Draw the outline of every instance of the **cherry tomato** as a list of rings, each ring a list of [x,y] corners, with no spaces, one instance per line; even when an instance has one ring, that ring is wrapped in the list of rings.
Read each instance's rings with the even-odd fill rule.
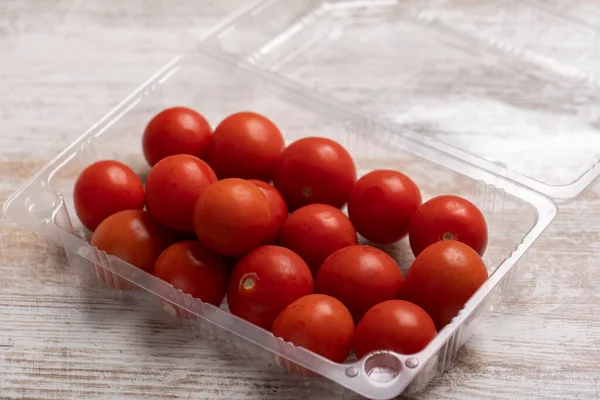
[[[389,350],[401,354],[413,354],[422,350],[437,334],[435,324],[427,313],[417,305],[404,300],[388,300],[374,306],[366,313],[357,325],[354,340],[354,350],[358,359],[373,351],[382,350]]]
[[[263,243],[269,232],[272,220],[269,202],[261,190],[254,184],[246,180],[234,178],[229,178],[217,182],[208,187],[198,199],[195,206],[193,217],[194,229],[199,240],[210,249],[220,254],[228,256],[239,256],[253,249]]]
[[[220,256],[207,249],[199,241],[184,241],[173,244],[164,251],[157,260],[153,271],[154,275],[186,293],[205,302],[219,307],[226,293],[228,276],[226,267]]]
[[[202,115],[191,109],[183,107],[173,107],[165,110],[156,115],[148,124],[143,135],[143,152],[148,163],[153,166],[161,160],[169,156],[180,154],[189,154],[200,158],[204,158],[211,142],[211,137],[212,131],[210,125]]]
[[[277,246],[263,246],[255,249],[243,257],[235,266],[230,278],[228,287],[227,298],[230,311],[235,315],[240,317],[265,329],[270,330],[275,319],[284,308],[301,297],[313,293],[314,287],[313,277],[307,265],[299,256],[289,249]]]
[[[356,171],[352,156],[339,144],[329,139],[316,137],[308,137],[296,141],[286,148],[277,167],[273,178],[275,187],[281,192],[291,210],[310,204],[320,203],[330,205],[339,208],[345,204],[356,178]]]
[[[472,248],[465,244],[454,240],[435,242],[421,252],[416,258],[407,273],[401,294],[401,298],[413,302],[425,310],[432,318],[438,330],[442,328],[452,320],[476,291],[488,278],[487,269],[482,259]]]
[[[288,216],[280,231],[279,240],[280,245],[291,249],[304,259],[314,274],[326,258],[336,251],[345,247],[357,244],[357,234],[348,217],[335,207],[322,204],[314,204],[300,208]]]
[[[343,362],[348,356],[351,350],[354,331],[354,325],[351,314],[341,302],[333,297],[321,294],[311,294],[297,300],[285,308],[278,316],[273,324],[272,333],[297,346],[301,346],[337,363]]]
[[[217,181],[215,174],[207,163],[191,155],[181,154],[167,157],[158,162],[151,170],[146,181],[146,204],[149,212],[160,222],[171,229],[184,232],[193,230],[192,217],[195,204],[199,196],[212,184]]]
[[[358,180],[351,191],[348,203],[348,211],[350,218],[356,229],[363,237],[375,243],[388,244],[398,241],[408,233],[411,218],[421,203],[421,196],[417,185],[407,176],[399,172],[391,170],[377,170],[369,173]]]
[[[222,121],[214,131],[212,143],[209,153],[209,162],[220,179],[235,177],[247,179],[257,179],[270,181],[275,167],[280,158],[285,146],[284,140],[279,130],[275,124],[264,116],[251,112],[241,112],[229,116]]]
[[[263,181],[257,180],[249,180],[253,183],[258,186],[265,195],[270,205],[271,209],[272,222],[266,239],[265,240],[265,244],[275,243],[281,227],[288,215],[288,207],[278,190],[271,185]]]
[[[117,161],[106,160],[94,163],[82,171],[75,183],[74,190],[74,204],[76,213],[83,225],[92,231],[106,218],[120,211],[127,210],[141,210],[144,206],[144,190],[141,180],[128,166]]]
[[[325,260],[318,270],[315,281],[317,293],[323,293],[334,297],[342,302],[348,309],[356,322],[373,306],[384,301],[398,298],[403,282],[403,276],[397,264],[391,257],[381,250],[369,246],[353,245],[336,251]]]
[[[412,218],[410,226],[409,238],[411,247],[415,256],[419,255],[425,248],[433,243],[443,240],[457,240],[468,245],[476,251],[479,255],[483,255],[487,246],[488,235],[486,222],[484,216],[478,208],[466,199],[451,195],[445,195],[433,198],[422,204]]]
[[[155,263],[160,255],[175,240],[172,232],[160,225],[148,212],[140,210],[125,210],[114,214],[104,220],[92,235],[91,244],[111,255],[118,257],[147,272],[152,272]]]

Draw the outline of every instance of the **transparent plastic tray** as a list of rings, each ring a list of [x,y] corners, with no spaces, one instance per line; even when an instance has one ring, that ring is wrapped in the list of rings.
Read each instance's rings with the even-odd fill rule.
[[[510,0],[496,0],[483,2],[474,0],[467,0],[459,2],[448,0],[425,0],[410,3],[410,7],[421,13],[422,17],[438,19],[460,30],[485,39],[488,43],[529,62],[535,63],[571,78],[586,81],[591,85],[596,86],[600,83],[600,28],[598,21],[600,14],[600,3],[594,0],[530,0],[526,1]]]
[[[450,146],[462,151],[462,158],[515,180],[557,199],[576,197],[600,172],[600,112],[598,28],[583,18],[589,9],[600,6],[591,2],[497,0],[483,1],[424,0],[420,1],[379,0],[365,1],[269,0],[256,5],[253,10],[225,27],[211,39],[216,47],[349,104],[393,122],[427,141],[433,138],[429,145],[443,148]]]
[[[183,324],[199,331],[216,345],[246,357],[253,363],[260,359],[285,367],[295,363],[315,372],[322,377],[298,377],[307,384],[323,383],[331,389],[346,388],[368,397],[378,399],[392,398],[402,392],[418,390],[453,360],[458,350],[471,334],[476,319],[503,295],[515,278],[516,263],[553,219],[557,209],[550,199],[539,193],[461,159],[456,154],[427,146],[399,133],[393,125],[375,118],[366,118],[294,83],[248,63],[204,50],[197,50],[168,64],[40,171],[5,203],[5,212],[11,219],[66,248],[69,262],[78,268],[95,268],[99,279],[118,289],[137,287],[143,301],[161,301],[181,316]],[[88,244],[89,232],[85,230],[74,212],[72,197],[74,183],[79,173],[88,165],[100,159],[116,159],[126,163],[143,176],[148,170],[141,151],[141,137],[145,124],[158,111],[174,105],[185,105],[201,111],[213,125],[229,114],[241,110],[252,110],[269,116],[280,128],[288,142],[306,136],[325,136],[338,141],[351,151],[361,175],[375,168],[392,168],[400,170],[414,179],[421,189],[424,199],[443,193],[451,193],[468,198],[481,208],[489,224],[489,246],[484,258],[491,276],[453,321],[422,351],[409,357],[389,352],[376,353],[359,360],[338,364],[276,338],[271,334],[228,313],[226,303],[220,309],[196,300],[149,274]],[[406,239],[388,248],[405,272],[413,259]]]

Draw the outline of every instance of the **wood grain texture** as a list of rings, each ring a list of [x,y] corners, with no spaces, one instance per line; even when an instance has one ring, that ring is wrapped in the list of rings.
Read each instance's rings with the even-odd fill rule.
[[[224,353],[155,313],[155,306],[120,297],[98,285],[90,271],[80,271],[68,265],[64,251],[38,236],[21,229],[4,218],[0,220],[0,399],[218,399],[322,399],[330,396],[316,388],[299,387],[295,378],[269,372],[262,363],[240,364],[234,355]],[[242,1],[231,0],[147,0],[90,2],[82,0],[3,0],[0,9],[0,205],[23,182],[158,68],[181,50],[191,36],[199,35]],[[512,296],[499,305],[459,353],[459,358],[449,370],[414,397],[420,399],[465,399],[600,398],[600,315],[597,310],[600,300],[600,269],[597,261],[600,250],[600,184],[593,184],[575,201],[562,205],[558,218],[520,263],[522,272]],[[581,1],[574,18],[600,22],[600,9],[590,1]],[[570,1],[555,1],[559,11]]]

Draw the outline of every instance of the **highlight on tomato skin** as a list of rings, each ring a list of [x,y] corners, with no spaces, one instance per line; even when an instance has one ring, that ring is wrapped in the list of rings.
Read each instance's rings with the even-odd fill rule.
[[[471,246],[480,256],[484,255],[488,240],[488,231],[485,219],[481,211],[472,203],[466,199],[453,195],[443,195],[432,198],[421,205],[413,215],[410,225],[409,237],[410,245],[414,255],[418,256],[425,248],[434,243],[443,240],[456,240]]]

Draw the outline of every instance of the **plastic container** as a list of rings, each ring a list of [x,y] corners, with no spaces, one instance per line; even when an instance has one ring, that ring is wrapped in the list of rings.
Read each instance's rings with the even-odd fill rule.
[[[320,95],[308,92],[299,85],[255,66],[207,51],[198,50],[169,63],[38,173],[5,203],[5,213],[15,221],[66,248],[69,262],[79,268],[96,268],[99,278],[117,288],[139,288],[143,301],[161,300],[169,308],[178,310],[184,324],[200,331],[217,345],[247,357],[253,364],[260,358],[289,367],[290,363],[298,364],[327,378],[300,378],[310,384],[322,382],[332,389],[344,387],[371,398],[389,399],[407,390],[413,391],[421,388],[434,376],[450,364],[460,347],[470,336],[476,319],[503,295],[514,279],[517,262],[556,215],[556,205],[547,197],[497,174],[460,159],[460,154],[429,147],[402,134],[392,125],[376,118],[367,118]],[[277,123],[289,143],[299,137],[319,135],[337,140],[353,154],[360,175],[377,168],[396,168],[411,176],[419,186],[425,199],[445,192],[467,197],[481,208],[489,224],[489,246],[484,258],[491,276],[455,319],[421,352],[409,357],[388,352],[377,353],[360,360],[337,364],[274,337],[269,333],[228,313],[226,304],[220,309],[196,300],[149,274],[115,257],[91,247],[86,240],[89,236],[74,212],[72,194],[75,180],[84,167],[100,159],[117,159],[130,165],[142,176],[148,171],[141,150],[141,136],[146,123],[160,110],[175,105],[185,105],[201,111],[213,125],[232,112],[250,110],[263,113]],[[388,249],[396,258],[405,271],[413,259],[406,239]]]
[[[497,0],[485,2],[478,2],[474,0],[463,1],[459,6],[454,2],[447,0],[426,0],[417,3],[413,2],[410,6],[429,18],[436,18],[463,31],[487,40],[490,45],[496,46],[529,62],[536,63],[545,68],[554,69],[557,73],[579,80],[584,80],[593,86],[598,86],[600,75],[600,32],[596,16],[600,8],[600,4],[594,1],[550,1],[536,0],[525,2],[514,0]],[[518,29],[525,25],[528,29]]]
[[[449,145],[460,151],[460,157],[558,199],[574,198],[600,173],[600,116],[598,82],[600,75],[599,31],[593,21],[586,20],[586,10],[600,6],[591,2],[525,2],[517,0],[464,1],[440,0],[410,1],[384,0],[362,1],[273,0],[264,2],[225,27],[210,39],[215,47],[293,80],[394,123],[407,134],[445,151]]]

